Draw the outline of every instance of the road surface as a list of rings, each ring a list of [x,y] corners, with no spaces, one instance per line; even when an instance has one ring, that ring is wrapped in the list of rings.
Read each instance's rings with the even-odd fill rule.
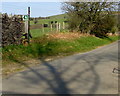
[[[28,69],[28,70],[15,74],[7,78],[3,79],[3,93],[8,94],[13,94],[11,93],[18,94],[117,94],[118,92],[118,74],[114,73],[112,73],[112,71],[114,67],[118,67],[118,42],[117,42],[112,43],[112,44],[101,47],[89,52],[76,54],[71,56],[69,56],[56,60],[48,62],[42,60],[42,64],[40,64],[37,66],[33,68],[30,67],[26,64],[22,63],[20,63],[25,65]]]

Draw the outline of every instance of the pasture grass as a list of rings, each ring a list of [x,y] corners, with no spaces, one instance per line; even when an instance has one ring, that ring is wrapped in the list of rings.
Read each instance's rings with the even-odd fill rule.
[[[49,28],[45,28],[43,29],[31,29],[30,32],[33,38],[40,37],[46,34],[57,33],[58,33],[56,30],[56,28],[53,28],[52,30]],[[65,33],[70,31],[67,29],[62,30],[64,29],[62,29],[58,32]]]
[[[37,24],[48,24],[52,21],[56,21],[60,23],[61,23],[66,20],[66,19],[63,17],[67,15],[64,14],[62,14],[58,15],[50,16],[50,19],[39,19]],[[30,24],[33,25],[34,23],[34,21],[30,21]]]
[[[50,27],[46,27],[44,28],[45,29],[38,27],[42,25],[39,24],[48,24],[50,26],[50,22],[52,21],[56,21],[61,24],[61,30],[59,31],[63,32],[67,32],[65,31],[69,29],[67,29],[63,30],[62,27],[63,27],[63,23],[66,19],[67,18],[63,18],[67,15],[65,14],[59,14],[61,15],[50,16],[50,19],[38,19],[38,23],[36,24],[34,24],[34,20],[32,21],[30,21],[30,25],[33,27],[34,25],[35,28],[32,29],[32,27],[30,31],[32,36],[34,37],[38,37],[42,36],[47,33],[47,34],[55,32],[54,33],[56,32],[56,28],[53,28],[51,31]],[[65,26],[67,27],[68,25],[66,22]],[[36,25],[37,25],[38,26],[36,26]]]
[[[33,38],[36,37],[40,37],[44,35],[44,34],[51,33],[50,28],[44,28],[44,30],[42,29],[31,29],[30,31]]]

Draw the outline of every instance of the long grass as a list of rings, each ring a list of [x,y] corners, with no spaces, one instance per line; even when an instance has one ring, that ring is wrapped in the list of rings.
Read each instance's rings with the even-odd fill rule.
[[[80,52],[84,52],[89,51],[96,48],[96,47],[111,43],[112,42],[118,40],[118,36],[112,36],[108,38],[110,39],[101,39],[96,37],[90,36],[85,36],[87,37],[82,37],[72,40],[65,40],[53,39],[49,40],[45,37],[34,38],[33,42],[29,45],[28,46],[18,45],[20,46],[12,45],[8,46],[3,48],[2,50],[3,54],[3,64],[5,64],[4,62],[15,62],[17,60],[27,60],[29,58],[37,58],[45,56],[45,57],[50,56],[56,56],[63,55],[63,56],[72,54]]]

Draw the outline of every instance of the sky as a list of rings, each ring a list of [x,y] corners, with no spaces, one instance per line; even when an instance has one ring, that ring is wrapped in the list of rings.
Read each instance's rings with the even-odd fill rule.
[[[30,6],[31,8],[31,17],[41,17],[39,16],[44,17],[51,16],[60,14],[64,14],[63,13],[61,9],[62,5],[61,2],[67,1],[69,0],[2,0],[2,2],[0,2],[0,12],[5,13],[11,14],[15,14],[26,15],[27,13],[27,7]],[[90,0],[86,0],[86,2],[88,1]],[[118,0],[114,0],[116,1]]]
[[[40,17],[45,17],[54,15],[63,14],[63,13],[61,9],[61,5],[62,6],[61,2],[2,2],[1,6],[2,4],[2,11],[1,9],[2,13],[15,14],[19,14],[26,15],[27,13],[27,11],[28,5],[31,9],[31,17],[38,17],[42,16]]]

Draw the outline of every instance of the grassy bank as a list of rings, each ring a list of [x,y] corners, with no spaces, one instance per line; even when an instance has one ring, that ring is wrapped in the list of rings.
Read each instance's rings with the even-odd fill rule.
[[[3,51],[3,66],[7,64],[7,62],[15,62],[17,60],[26,60],[28,58],[37,58],[45,56],[45,57],[47,56],[51,56],[66,55],[73,54],[79,52],[85,52],[96,48],[96,47],[111,43],[112,42],[118,40],[118,36],[112,36],[108,38],[110,39],[104,38],[106,39],[102,39],[92,36],[82,36],[79,38],[74,39],[70,40],[53,39],[52,38],[50,39],[51,38],[48,39],[46,35],[45,37],[37,38],[33,39],[32,43],[30,45],[26,46],[21,45],[17,46],[14,45],[8,46],[4,48],[3,47],[2,53]]]
[[[84,52],[89,51],[98,47],[98,46],[102,46],[108,44],[117,40],[118,40],[118,36],[112,36],[108,38],[101,39],[93,36],[81,36],[75,35],[76,37],[73,36],[68,33],[67,34],[63,33],[63,34],[59,36],[53,35],[53,37],[49,37],[48,35],[40,37],[33,38],[33,39],[30,45],[26,46],[20,45],[19,46],[13,45],[5,47],[2,50],[2,73],[4,77],[8,76],[13,73],[26,69],[26,65],[27,66],[31,67],[41,63],[39,62],[41,62],[39,58],[43,58],[44,57],[47,61],[47,59],[51,59],[53,60],[57,58],[65,56],[74,54],[80,52]],[[62,40],[61,38],[62,36]],[[66,37],[68,38],[65,38]]]

